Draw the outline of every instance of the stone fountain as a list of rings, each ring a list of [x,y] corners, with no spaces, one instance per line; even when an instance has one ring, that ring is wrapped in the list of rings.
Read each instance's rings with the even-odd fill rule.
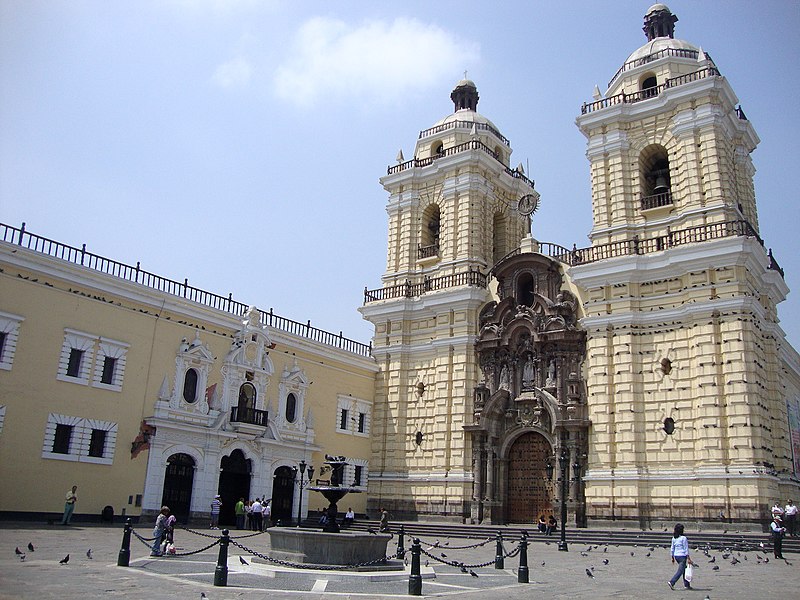
[[[360,489],[343,485],[343,474],[347,463],[344,457],[325,455],[325,461],[330,471],[330,479],[328,484],[311,486],[306,489],[321,493],[328,500],[329,505],[325,512],[327,520],[321,531],[308,529],[275,527],[268,529],[271,547],[271,556],[276,559],[303,564],[336,565],[363,565],[370,562],[369,569],[387,569],[402,568],[402,563],[397,566],[380,560],[387,557],[386,547],[392,536],[388,534],[350,531],[341,532],[338,522],[338,502],[349,493],[361,493]],[[367,567],[357,567],[361,570]]]

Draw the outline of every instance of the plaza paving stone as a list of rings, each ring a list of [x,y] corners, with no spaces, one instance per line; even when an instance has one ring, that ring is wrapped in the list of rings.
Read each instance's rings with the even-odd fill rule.
[[[152,597],[199,600],[203,592],[208,600],[286,598],[304,599],[341,598],[363,599],[408,597],[408,573],[385,580],[378,575],[343,576],[339,572],[302,570],[285,572],[278,566],[231,546],[229,551],[227,587],[213,587],[218,547],[187,557],[150,558],[148,548],[132,537],[130,568],[116,566],[122,537],[122,526],[107,527],[78,525],[69,527],[2,522],[0,528],[0,599],[20,598],[65,600],[107,597],[133,598]],[[476,548],[455,549],[481,540],[442,539],[440,548],[424,547],[436,559],[474,565],[490,562],[488,567],[473,568],[478,577],[423,555],[423,597],[493,600],[512,598],[587,598],[640,599],[644,598],[745,599],[765,598],[784,599],[800,598],[800,556],[788,553],[785,562],[758,551],[735,552],[726,560],[718,549],[710,551],[717,561],[712,565],[704,554],[692,551],[697,567],[693,590],[670,590],[666,583],[675,570],[666,547],[594,546],[572,543],[569,552],[558,552],[556,544],[531,543],[528,554],[530,584],[517,583],[518,557],[505,558],[505,570],[494,569],[494,542]],[[179,530],[175,533],[179,552],[202,548],[214,539]],[[244,545],[269,556],[268,535],[238,540]],[[23,562],[13,553],[16,546],[27,554]],[[143,536],[151,535],[149,526],[135,529]],[[58,562],[69,552],[70,562],[63,566]],[[513,542],[505,542],[506,552],[518,547]],[[37,549],[32,553],[25,548],[30,541]],[[217,531],[199,530],[206,535],[219,535]],[[250,564],[246,566],[238,561],[242,554]],[[669,534],[664,534],[664,545],[670,544]],[[397,547],[394,540],[389,546],[391,552]],[[85,556],[91,547],[93,559]]]

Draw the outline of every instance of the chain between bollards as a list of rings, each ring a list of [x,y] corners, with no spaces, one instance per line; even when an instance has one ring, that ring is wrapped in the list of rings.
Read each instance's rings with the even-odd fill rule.
[[[230,542],[228,529],[223,529],[220,541],[220,547],[217,565],[215,569],[213,586],[227,587],[227,578],[228,572],[227,561],[228,547]]]
[[[523,530],[519,548],[520,549],[519,556],[518,583],[529,583],[529,573],[527,557],[527,533]]]
[[[504,569],[504,559],[503,542],[502,533],[498,532],[496,538],[496,548],[495,565],[495,569]]]
[[[405,555],[404,540],[404,525],[401,525],[399,534],[398,538],[398,542],[396,558],[399,559],[403,559]]]
[[[411,566],[411,571],[409,581],[408,594],[414,596],[418,596],[422,595],[422,580],[420,563],[421,549],[419,538],[414,538],[412,543],[411,550],[412,557]]]
[[[123,567],[128,567],[130,558],[130,543],[132,526],[132,522],[129,517],[126,521],[124,528],[122,543],[118,556],[118,561],[117,565]]]

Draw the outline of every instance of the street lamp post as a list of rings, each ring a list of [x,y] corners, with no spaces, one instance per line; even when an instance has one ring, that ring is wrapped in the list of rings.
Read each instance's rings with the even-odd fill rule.
[[[303,489],[310,483],[313,477],[314,469],[313,465],[307,466],[304,460],[301,460],[299,464],[299,478],[298,482],[299,488],[298,511],[297,527],[300,527],[302,515],[301,516],[302,511]],[[308,480],[303,479],[307,468],[308,474]],[[295,476],[297,476],[297,469],[295,469]]]
[[[565,526],[567,518],[567,508],[566,504],[568,490],[567,471],[569,467],[569,452],[566,447],[562,447],[559,459],[559,463],[561,471],[561,533],[558,545],[558,551],[568,551],[568,547],[565,536]]]

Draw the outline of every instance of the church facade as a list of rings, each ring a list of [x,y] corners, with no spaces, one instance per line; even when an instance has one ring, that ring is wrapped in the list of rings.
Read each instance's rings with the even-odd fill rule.
[[[400,514],[428,514],[480,522],[529,522],[541,514],[556,513],[563,497],[573,523],[670,520],[759,521],[773,499],[791,497],[798,487],[798,356],[779,327],[776,307],[789,293],[780,268],[759,235],[751,157],[759,140],[725,77],[709,55],[693,44],[673,37],[677,17],[663,4],[649,8],[642,27],[648,42],[625,59],[606,91],[583,105],[576,123],[586,138],[592,185],[590,247],[569,249],[531,239],[526,221],[540,200],[530,180],[510,162],[511,147],[493,123],[477,112],[478,90],[472,81],[460,81],[453,93],[454,113],[420,133],[413,159],[390,166],[382,182],[389,194],[389,252],[382,288],[367,291],[362,312],[376,327],[372,350],[380,369],[376,386],[371,503],[387,505]]]
[[[675,37],[676,15],[658,3],[644,15],[645,44],[624,60],[605,93],[582,105],[576,124],[585,136],[592,185],[590,246],[569,248],[534,239],[529,232],[541,199],[529,174],[513,163],[511,142],[478,110],[479,92],[473,80],[460,80],[451,95],[454,111],[420,133],[411,159],[399,155],[380,180],[388,195],[387,261],[379,289],[366,289],[361,314],[375,326],[371,345],[363,344],[109,259],[0,223],[0,453],[20,460],[0,462],[0,478],[16,483],[0,490],[0,513],[19,515],[58,512],[66,489],[79,484],[78,514],[98,515],[108,505],[119,515],[150,516],[166,503],[184,518],[204,519],[212,496],[221,494],[227,523],[238,497],[272,497],[273,517],[287,523],[325,503],[303,489],[330,477],[323,469],[326,454],[346,457],[345,483],[360,490],[345,501],[363,515],[386,508],[394,519],[435,519],[477,523],[528,523],[566,507],[570,525],[588,526],[618,521],[646,526],[662,520],[759,522],[773,501],[800,494],[800,358],[779,326],[777,306],[788,294],[782,271],[760,236],[751,155],[760,141],[720,67],[699,47]]]

